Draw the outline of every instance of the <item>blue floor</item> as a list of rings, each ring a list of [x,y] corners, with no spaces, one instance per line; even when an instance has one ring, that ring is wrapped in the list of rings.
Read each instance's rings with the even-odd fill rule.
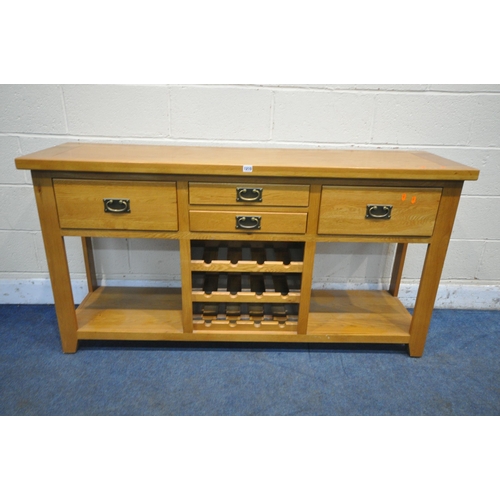
[[[496,416],[500,414],[500,311],[435,310],[424,354],[420,359],[408,357],[406,346],[235,344],[88,342],[81,342],[77,354],[62,355],[53,305],[1,305],[0,313],[0,415],[387,415],[485,415]]]

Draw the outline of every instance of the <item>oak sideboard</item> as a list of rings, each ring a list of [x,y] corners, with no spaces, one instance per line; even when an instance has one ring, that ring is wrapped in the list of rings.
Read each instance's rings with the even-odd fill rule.
[[[74,353],[81,339],[119,340],[206,341],[406,344],[410,357],[422,356],[445,258],[464,181],[478,179],[479,170],[421,151],[290,149],[67,143],[15,159],[17,168],[31,171],[53,293],[63,352]],[[178,240],[181,287],[100,286],[95,272],[92,238],[161,238]],[[313,285],[313,267],[317,242],[395,243],[396,247],[391,277],[384,290],[316,290]],[[399,300],[398,294],[408,243],[426,244],[427,250],[412,315]],[[89,291],[82,303],[75,307],[64,237],[81,236]]]

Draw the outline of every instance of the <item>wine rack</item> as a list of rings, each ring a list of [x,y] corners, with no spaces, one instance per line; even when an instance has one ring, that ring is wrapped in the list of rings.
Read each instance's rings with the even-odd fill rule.
[[[242,331],[259,328],[268,331],[297,331],[297,326],[304,253],[304,242],[273,242],[191,241],[191,252],[193,322],[195,330],[231,330]]]

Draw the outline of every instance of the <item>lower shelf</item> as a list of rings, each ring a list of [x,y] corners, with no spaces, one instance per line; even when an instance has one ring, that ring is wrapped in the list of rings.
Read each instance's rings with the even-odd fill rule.
[[[214,328],[200,328],[192,333],[183,333],[181,296],[180,289],[120,287],[100,287],[88,296],[77,309],[78,339],[125,340],[171,340],[194,341],[296,342],[409,343],[409,329],[412,317],[398,299],[383,291],[313,291],[309,316],[307,334],[301,335],[288,328],[274,328],[266,331],[265,326],[232,329],[230,326],[213,324]]]
[[[76,310],[79,339],[163,340],[169,335],[174,334],[178,335],[183,333],[182,320],[181,294],[179,289],[159,288],[115,287],[100,287],[95,291],[89,294]]]

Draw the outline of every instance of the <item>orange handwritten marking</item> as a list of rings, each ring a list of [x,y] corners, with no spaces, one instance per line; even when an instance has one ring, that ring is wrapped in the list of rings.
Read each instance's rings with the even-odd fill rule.
[[[408,194],[404,193],[402,195],[402,201],[405,201],[407,197],[407,195]]]
[[[413,196],[411,200],[411,202],[413,205],[416,201],[416,196]]]

